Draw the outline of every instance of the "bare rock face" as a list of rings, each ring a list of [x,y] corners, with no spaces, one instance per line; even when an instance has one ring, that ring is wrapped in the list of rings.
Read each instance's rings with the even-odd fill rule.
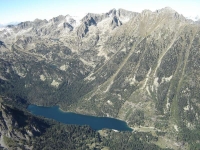
[[[0,45],[1,47],[5,47],[5,45],[3,41],[0,41]]]
[[[164,8],[153,12],[149,10],[145,10],[141,13],[137,13],[121,9],[117,10],[113,9],[107,13],[101,14],[94,14],[90,13],[80,20],[69,16],[58,16],[48,21],[44,20],[36,20],[32,22],[25,22],[0,30],[0,69],[1,93],[8,91],[13,94],[22,94],[30,103],[48,106],[51,105],[59,105],[64,109],[80,113],[101,116],[108,116],[118,118],[127,121],[129,125],[136,129],[141,130],[137,127],[144,126],[150,130],[154,129],[157,131],[167,132],[165,139],[172,135],[175,140],[181,131],[196,131],[199,124],[200,107],[199,94],[199,83],[200,70],[199,66],[200,28],[199,24],[186,19],[175,11],[170,8]]]
[[[0,106],[0,129],[1,143],[0,141],[1,147],[8,148],[9,150],[9,145],[13,147],[17,147],[19,148],[25,143],[27,144],[29,140],[33,137],[41,135],[45,130],[45,129],[49,126],[38,119],[30,115],[26,114],[22,111],[19,110],[15,108],[11,108],[10,106],[5,105],[1,103]],[[26,145],[26,149],[30,149],[28,147],[30,146]],[[24,141],[24,143],[21,142]]]
[[[68,30],[71,31],[73,30],[73,25],[72,27],[69,23],[65,22],[64,24],[63,22],[63,27],[66,28],[70,29]]]

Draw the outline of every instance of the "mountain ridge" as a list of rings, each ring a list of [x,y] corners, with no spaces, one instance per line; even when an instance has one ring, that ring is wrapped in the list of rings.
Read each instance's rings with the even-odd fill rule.
[[[14,96],[19,95],[31,104],[42,105],[46,106],[59,105],[61,109],[90,115],[111,117],[118,118],[125,121],[133,128],[137,131],[165,132],[166,134],[159,140],[170,140],[173,148],[177,149],[177,138],[183,141],[194,144],[198,139],[187,140],[187,134],[197,131],[199,123],[198,117],[200,114],[198,89],[199,91],[199,47],[200,43],[199,39],[200,31],[199,24],[187,19],[172,9],[167,7],[153,12],[149,10],[145,10],[140,13],[136,13],[120,9],[119,10],[113,9],[106,13],[100,14],[89,13],[78,22],[74,19],[68,16],[60,16],[52,18],[48,21],[44,20],[36,20],[33,22],[24,22],[0,31],[0,64],[1,70],[0,75],[1,87],[0,94]]]

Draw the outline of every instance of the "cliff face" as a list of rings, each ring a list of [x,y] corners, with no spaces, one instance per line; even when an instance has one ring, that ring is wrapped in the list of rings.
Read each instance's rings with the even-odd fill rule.
[[[0,127],[1,143],[0,141],[1,147],[2,147],[10,149],[12,146],[12,148],[16,147],[20,148],[31,149],[32,145],[30,145],[30,141],[34,138],[38,136],[42,135],[49,126],[48,124],[43,122],[43,121],[15,108],[5,105],[1,103],[0,106]]]
[[[78,21],[76,17],[64,16],[58,16],[48,21],[44,20],[36,20],[32,22],[25,22],[0,30],[0,80],[1,84],[0,89],[1,94],[14,95],[19,95],[25,98],[28,102],[47,106],[56,104],[60,106],[64,109],[80,113],[101,116],[109,116],[121,119],[127,121],[129,125],[138,130],[144,130],[138,126],[144,126],[150,131],[153,129],[169,133],[166,137],[172,135],[175,139],[181,131],[196,131],[199,125],[200,107],[199,94],[200,86],[199,73],[200,28],[199,24],[186,19],[175,11],[170,8],[166,8],[153,12],[145,10],[141,13],[135,13],[121,9],[117,10],[114,9],[104,14],[88,14],[82,19]]]

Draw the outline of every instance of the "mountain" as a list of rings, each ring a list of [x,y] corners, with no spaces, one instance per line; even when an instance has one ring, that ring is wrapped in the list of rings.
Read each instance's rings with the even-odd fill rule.
[[[138,136],[136,133],[126,132],[118,132],[111,130],[103,129],[105,130],[96,131],[92,130],[89,126],[67,125],[62,124],[56,122],[52,120],[46,120],[46,119],[33,116],[25,110],[21,110],[9,104],[9,105],[4,103],[1,97],[0,110],[0,144],[0,149],[19,149],[28,150],[32,149],[37,150],[46,149],[50,150],[61,149],[65,150],[66,149],[72,150],[74,149],[78,150],[102,149],[114,149],[118,148],[123,149],[134,149],[132,148],[144,149],[148,148],[149,149],[156,150],[161,149],[153,143],[148,143],[149,141],[153,142],[157,140],[157,138],[148,133],[142,133]],[[4,97],[3,100],[7,103],[9,101],[13,101],[13,99],[8,99]],[[123,137],[123,140],[127,141],[125,145],[118,137]],[[144,138],[149,135],[148,139]]]
[[[166,146],[175,149],[182,149],[186,148],[194,149],[199,146],[198,142],[200,137],[199,128],[200,103],[199,99],[200,81],[199,63],[200,29],[200,25],[190,20],[179,14],[173,9],[167,7],[156,11],[145,10],[140,13],[131,12],[123,9],[113,9],[106,13],[100,14],[89,13],[80,20],[70,16],[59,16],[48,20],[41,20],[37,19],[33,21],[22,22],[15,26],[8,26],[0,31],[0,94],[6,96],[13,98],[19,97],[25,101],[25,103],[47,106],[58,105],[64,110],[85,114],[118,118],[125,121],[137,132],[151,132],[153,135],[158,134],[158,142],[153,142],[162,147]]]
[[[200,19],[200,18],[197,14],[197,16],[190,16],[186,18],[189,19],[190,19],[194,21],[199,21]]]
[[[17,25],[19,22],[8,22],[10,23],[2,24],[0,22],[0,28],[5,28],[7,26]]]

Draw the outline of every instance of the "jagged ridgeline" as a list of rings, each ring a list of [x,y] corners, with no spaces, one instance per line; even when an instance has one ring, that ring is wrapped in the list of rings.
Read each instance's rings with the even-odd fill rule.
[[[68,16],[58,16],[48,21],[36,19],[34,22],[23,22],[15,26],[9,26],[0,30],[0,94],[9,97],[16,99],[21,103],[26,104],[33,104],[47,106],[58,105],[64,110],[85,114],[100,116],[107,116],[121,119],[125,121],[138,132],[151,132],[162,137],[155,143],[160,146],[175,148],[198,149],[200,136],[199,130],[200,100],[200,27],[199,22],[195,22],[186,19],[175,11],[170,8],[165,8],[152,12],[146,9],[141,13],[130,12],[122,9],[116,10],[114,9],[104,14],[94,14],[90,13],[80,20],[75,17]]]

